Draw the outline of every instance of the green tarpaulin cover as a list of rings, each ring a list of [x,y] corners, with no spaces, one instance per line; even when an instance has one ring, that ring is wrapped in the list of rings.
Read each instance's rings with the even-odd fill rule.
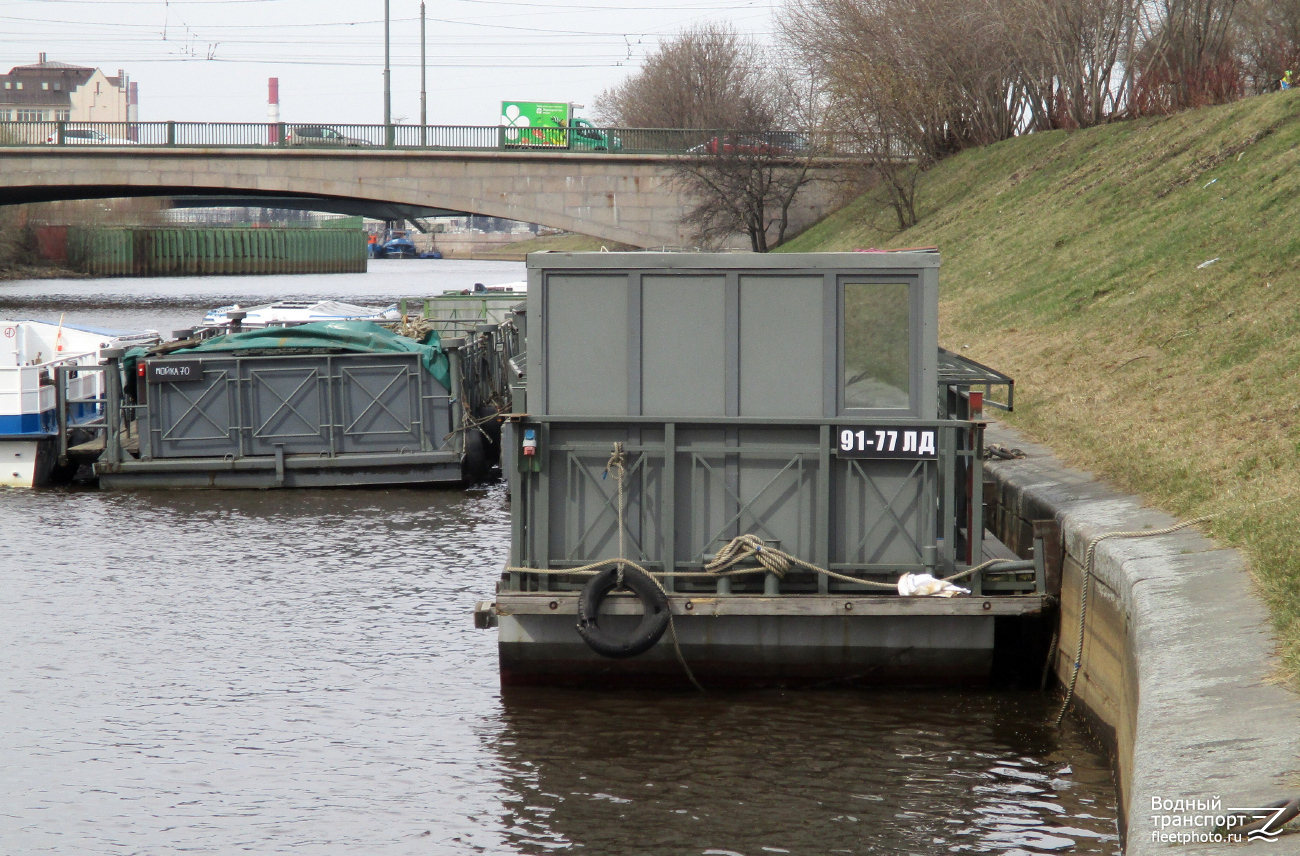
[[[192,347],[173,350],[170,354],[187,354],[280,349],[332,349],[363,353],[418,353],[425,368],[444,388],[451,390],[449,361],[442,349],[436,332],[431,332],[427,343],[421,343],[393,332],[371,321],[326,321],[287,327],[273,327],[245,331],[212,338]],[[142,349],[133,349],[126,357],[129,362],[145,353]]]

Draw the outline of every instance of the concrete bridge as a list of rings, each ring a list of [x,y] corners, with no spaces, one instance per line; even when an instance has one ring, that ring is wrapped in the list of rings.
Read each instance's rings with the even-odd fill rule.
[[[198,197],[213,205],[258,205],[356,213],[392,212],[393,216],[431,216],[441,213],[471,213],[540,224],[639,247],[688,246],[694,243],[681,221],[693,203],[673,183],[671,165],[676,155],[533,150],[469,151],[423,149],[266,147],[176,147],[144,145],[27,145],[0,147],[0,204],[112,197]],[[826,213],[832,197],[830,181],[815,181],[802,192],[791,212],[792,234]]]

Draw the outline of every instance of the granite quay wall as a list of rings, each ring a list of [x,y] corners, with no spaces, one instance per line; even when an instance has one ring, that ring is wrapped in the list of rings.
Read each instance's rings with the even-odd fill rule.
[[[1261,807],[1300,793],[1300,699],[1279,682],[1268,612],[1256,594],[1241,553],[1218,547],[1191,527],[1169,535],[1105,540],[1096,547],[1074,707],[1112,752],[1119,791],[1126,854],[1223,854],[1230,841],[1214,839],[1215,820],[1228,809]],[[1085,558],[1090,541],[1108,532],[1164,529],[1177,521],[1058,462],[1046,448],[1028,442],[1005,427],[993,425],[985,439],[1025,450],[1026,458],[992,463],[986,469],[993,481],[990,527],[1021,554],[1032,542],[1035,521],[1051,521],[1060,538],[1048,546],[1048,563],[1060,573],[1059,635],[1051,661],[1060,683],[1068,685],[1078,649],[1077,628]],[[1300,836],[1285,835],[1276,841],[1255,843],[1261,853],[1300,853]]]

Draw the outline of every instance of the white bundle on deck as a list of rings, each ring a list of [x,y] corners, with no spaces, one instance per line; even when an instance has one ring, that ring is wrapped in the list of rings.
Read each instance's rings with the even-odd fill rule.
[[[901,576],[897,584],[898,593],[902,596],[928,596],[951,597],[961,594],[970,594],[970,590],[936,578],[929,574],[913,574],[909,573]]]

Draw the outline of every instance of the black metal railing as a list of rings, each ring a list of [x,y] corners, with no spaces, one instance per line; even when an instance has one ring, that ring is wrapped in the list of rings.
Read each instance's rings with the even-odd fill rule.
[[[583,126],[551,128],[520,128],[500,126],[373,125],[321,123],[97,122],[50,121],[42,122],[0,122],[0,146],[130,146],[212,148],[404,149],[501,152],[587,152],[599,154],[770,155],[792,158],[872,155],[871,147],[859,135],[784,131],[753,133],[703,129],[600,128]],[[896,144],[889,156],[905,159],[909,154]]]

